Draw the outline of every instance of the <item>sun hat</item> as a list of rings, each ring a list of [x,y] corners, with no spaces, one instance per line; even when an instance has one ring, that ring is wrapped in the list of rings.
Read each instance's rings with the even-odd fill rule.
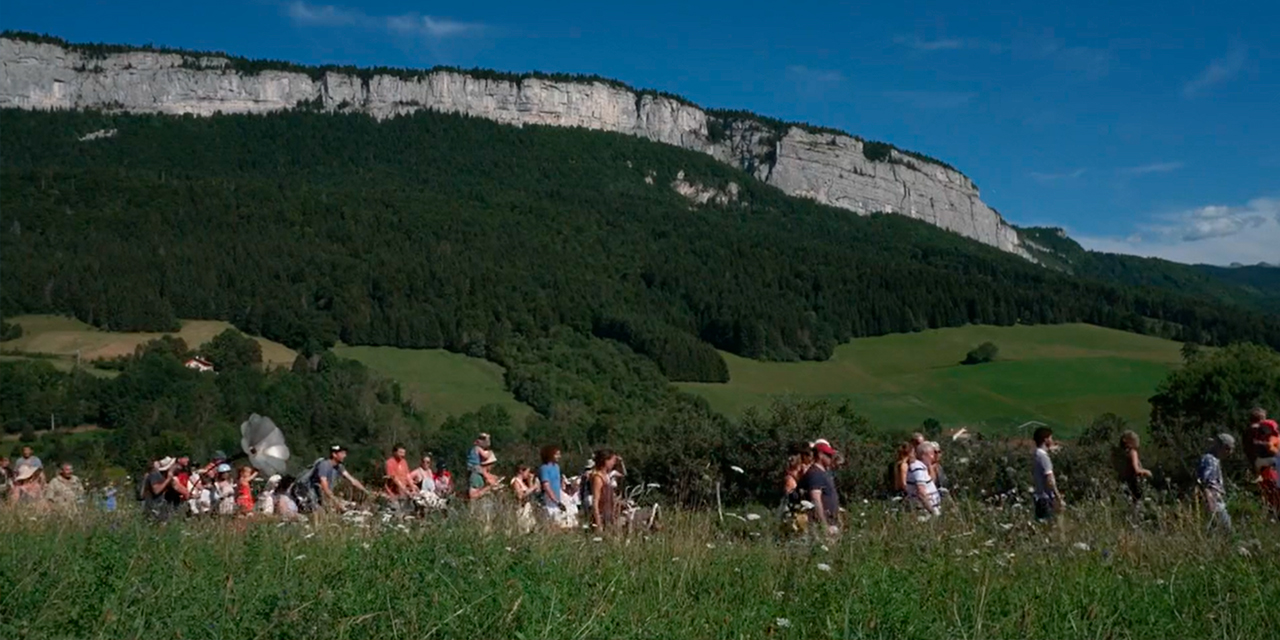
[[[15,478],[15,481],[19,482],[27,480],[36,475],[39,470],[37,467],[30,465],[22,465],[19,469]]]
[[[224,462],[218,465],[215,472],[222,473],[233,471],[230,464]]]
[[[176,460],[171,457],[164,457],[157,462],[157,470],[162,472],[167,471],[175,464]]]

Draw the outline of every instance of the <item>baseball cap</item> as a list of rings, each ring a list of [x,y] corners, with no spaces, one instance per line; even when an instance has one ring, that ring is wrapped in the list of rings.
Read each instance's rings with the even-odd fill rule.
[[[232,471],[232,466],[226,463],[222,463],[216,468],[216,472],[223,473]]]
[[[335,444],[330,447],[330,452],[333,453],[343,452],[348,450],[344,445]]]
[[[819,440],[815,442],[814,449],[816,452],[827,455],[833,456],[837,455],[837,451],[825,440]]]

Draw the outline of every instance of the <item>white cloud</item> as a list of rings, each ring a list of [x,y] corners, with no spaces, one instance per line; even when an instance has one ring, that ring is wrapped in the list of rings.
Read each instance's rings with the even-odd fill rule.
[[[1163,258],[1180,262],[1216,264],[1274,262],[1280,245],[1280,198],[1258,198],[1238,206],[1212,205],[1179,212],[1154,216],[1152,222],[1138,225],[1136,232],[1125,238],[1111,237],[1080,237],[1076,239],[1084,246],[1092,250]]]
[[[1237,76],[1244,67],[1248,57],[1247,49],[1239,44],[1231,48],[1225,56],[1214,60],[1195,78],[1187,82],[1183,88],[1183,97],[1192,98],[1198,96],[1210,88],[1228,81]]]
[[[827,92],[840,86],[846,80],[839,70],[817,69],[801,65],[793,65],[786,68],[787,78],[795,85],[797,92],[812,98],[820,97]]]
[[[1181,162],[1157,162],[1144,165],[1122,168],[1117,170],[1118,174],[1130,176],[1138,176],[1150,174],[1172,172],[1180,169],[1186,166]]]
[[[977,94],[973,92],[929,91],[889,91],[882,94],[887,98],[904,103],[914,108],[921,109],[949,109],[961,107],[969,103]]]
[[[487,30],[487,26],[477,23],[468,23],[413,13],[394,16],[373,16],[356,9],[351,9],[329,5],[314,5],[296,0],[287,6],[286,15],[296,24],[303,26],[334,27],[353,27],[421,38],[435,42],[447,39],[479,35]]]
[[[1029,172],[1030,177],[1040,183],[1045,184],[1077,179],[1083,176],[1088,170],[1084,168],[1079,168],[1069,171],[1052,173],[1044,172]]]

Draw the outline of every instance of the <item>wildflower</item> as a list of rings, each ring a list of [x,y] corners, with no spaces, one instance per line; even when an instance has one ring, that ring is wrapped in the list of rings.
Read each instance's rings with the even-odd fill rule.
[[[774,591],[774,597],[780,599],[784,597],[786,592],[778,590],[780,591]]]
[[[730,467],[730,469],[739,474],[745,474],[745,471],[740,467],[735,465]]]
[[[1252,554],[1249,549],[1244,546],[1240,546],[1237,550],[1240,555],[1244,557],[1250,557]]]
[[[831,572],[831,566],[825,563],[820,563],[817,565],[817,569],[824,572]]]
[[[706,547],[709,549],[714,549],[715,547],[716,546],[712,543],[706,543]]]
[[[361,545],[363,549],[368,550],[372,547],[371,546],[368,542],[366,542]]]
[[[596,536],[598,537],[593,537],[592,541],[598,543],[603,541],[602,537]]]
[[[749,521],[757,521],[762,517],[758,514],[752,513],[748,513],[745,518]]]
[[[299,561],[303,560],[307,557],[304,553],[303,555],[299,555],[293,558],[294,561]]]
[[[649,483],[645,486],[650,489],[656,489],[661,487],[661,485],[657,483]]]
[[[825,545],[820,545],[821,550],[825,552],[829,551],[829,550],[828,546],[824,544]]]
[[[863,505],[870,504],[869,500],[864,498],[862,501]]]
[[[989,547],[993,547],[995,543],[995,539],[988,539],[988,540],[984,542],[984,546]]]
[[[1091,550],[1090,545],[1084,542],[1078,542],[1073,544],[1073,548],[1082,551],[1087,552]]]
[[[807,500],[802,500],[800,503],[801,507],[806,510],[812,510],[815,505],[811,502]]]
[[[315,536],[315,532],[313,532],[306,534],[303,539],[310,539]]]
[[[777,618],[775,621],[776,626],[780,628],[790,628],[791,624],[790,620],[786,618]]]
[[[1009,523],[1000,523],[1000,527],[1004,530],[1006,531],[1011,530],[1014,526],[1013,524]]]

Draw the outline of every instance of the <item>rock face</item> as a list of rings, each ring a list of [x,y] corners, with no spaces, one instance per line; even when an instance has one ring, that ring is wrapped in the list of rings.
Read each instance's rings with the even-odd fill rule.
[[[893,150],[877,160],[867,159],[862,139],[710,113],[678,99],[638,92],[606,82],[557,81],[533,77],[516,80],[490,79],[442,69],[419,74],[375,75],[267,70],[240,72],[227,58],[144,51],[90,55],[72,47],[0,37],[0,108],[47,109],[101,109],[174,114],[263,113],[305,106],[334,111],[360,111],[382,119],[425,109],[482,117],[506,124],[578,127],[628,134],[705,153],[745,170],[787,193],[860,213],[890,212],[909,216],[1030,259],[1016,230],[982,201],[972,181],[955,170]]]

